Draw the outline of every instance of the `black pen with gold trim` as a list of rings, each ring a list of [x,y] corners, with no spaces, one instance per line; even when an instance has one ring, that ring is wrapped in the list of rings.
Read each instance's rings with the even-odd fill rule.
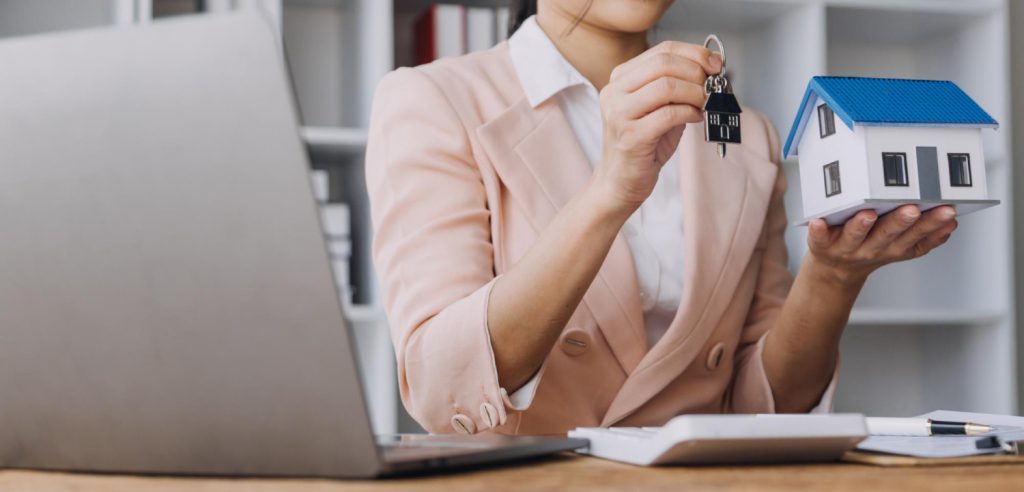
[[[908,436],[959,435],[967,435],[971,436],[987,434],[992,431],[993,427],[987,425],[968,422],[945,421],[922,418],[904,418],[866,417],[867,428],[870,435]]]

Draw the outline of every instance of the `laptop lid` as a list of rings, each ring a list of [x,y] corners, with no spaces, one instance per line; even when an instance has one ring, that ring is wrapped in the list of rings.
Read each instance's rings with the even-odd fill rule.
[[[279,50],[268,22],[253,13],[170,20],[145,27],[117,28],[4,40],[0,50],[0,231],[0,467],[171,473],[328,476],[376,475],[380,465],[310,186],[305,151],[298,135],[296,111]]]

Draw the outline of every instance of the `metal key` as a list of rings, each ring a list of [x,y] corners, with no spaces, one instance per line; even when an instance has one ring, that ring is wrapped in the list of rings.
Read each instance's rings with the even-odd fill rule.
[[[723,159],[726,154],[726,143],[737,144],[741,143],[740,115],[742,111],[736,98],[732,93],[730,85],[724,74],[726,61],[724,46],[718,37],[714,34],[709,34],[704,43],[704,47],[709,49],[712,41],[717,43],[722,62],[722,67],[719,73],[706,77],[704,88],[707,98],[703,108],[704,120],[705,140],[709,142],[716,142],[718,156]]]

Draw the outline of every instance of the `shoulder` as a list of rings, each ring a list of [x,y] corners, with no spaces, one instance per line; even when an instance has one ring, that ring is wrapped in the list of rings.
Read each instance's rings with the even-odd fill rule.
[[[439,83],[467,89],[484,88],[491,86],[500,87],[519,84],[511,61],[507,42],[502,42],[490,49],[456,57],[444,58],[428,64],[420,65],[416,69]]]
[[[507,43],[503,42],[490,49],[457,57],[446,58],[415,67],[403,67],[387,74],[379,84],[375,98],[379,100],[396,98],[417,104],[427,104],[443,102],[452,106],[459,112],[470,109],[487,113],[509,105],[522,95],[522,90],[508,54]],[[440,98],[444,101],[433,101]]]

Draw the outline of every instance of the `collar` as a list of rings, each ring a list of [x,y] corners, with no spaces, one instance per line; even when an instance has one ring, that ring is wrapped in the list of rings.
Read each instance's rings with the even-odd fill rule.
[[[591,85],[564,57],[544,31],[537,24],[535,16],[530,16],[522,24],[508,40],[511,60],[525,94],[531,106],[535,108],[564,89],[580,85]]]

